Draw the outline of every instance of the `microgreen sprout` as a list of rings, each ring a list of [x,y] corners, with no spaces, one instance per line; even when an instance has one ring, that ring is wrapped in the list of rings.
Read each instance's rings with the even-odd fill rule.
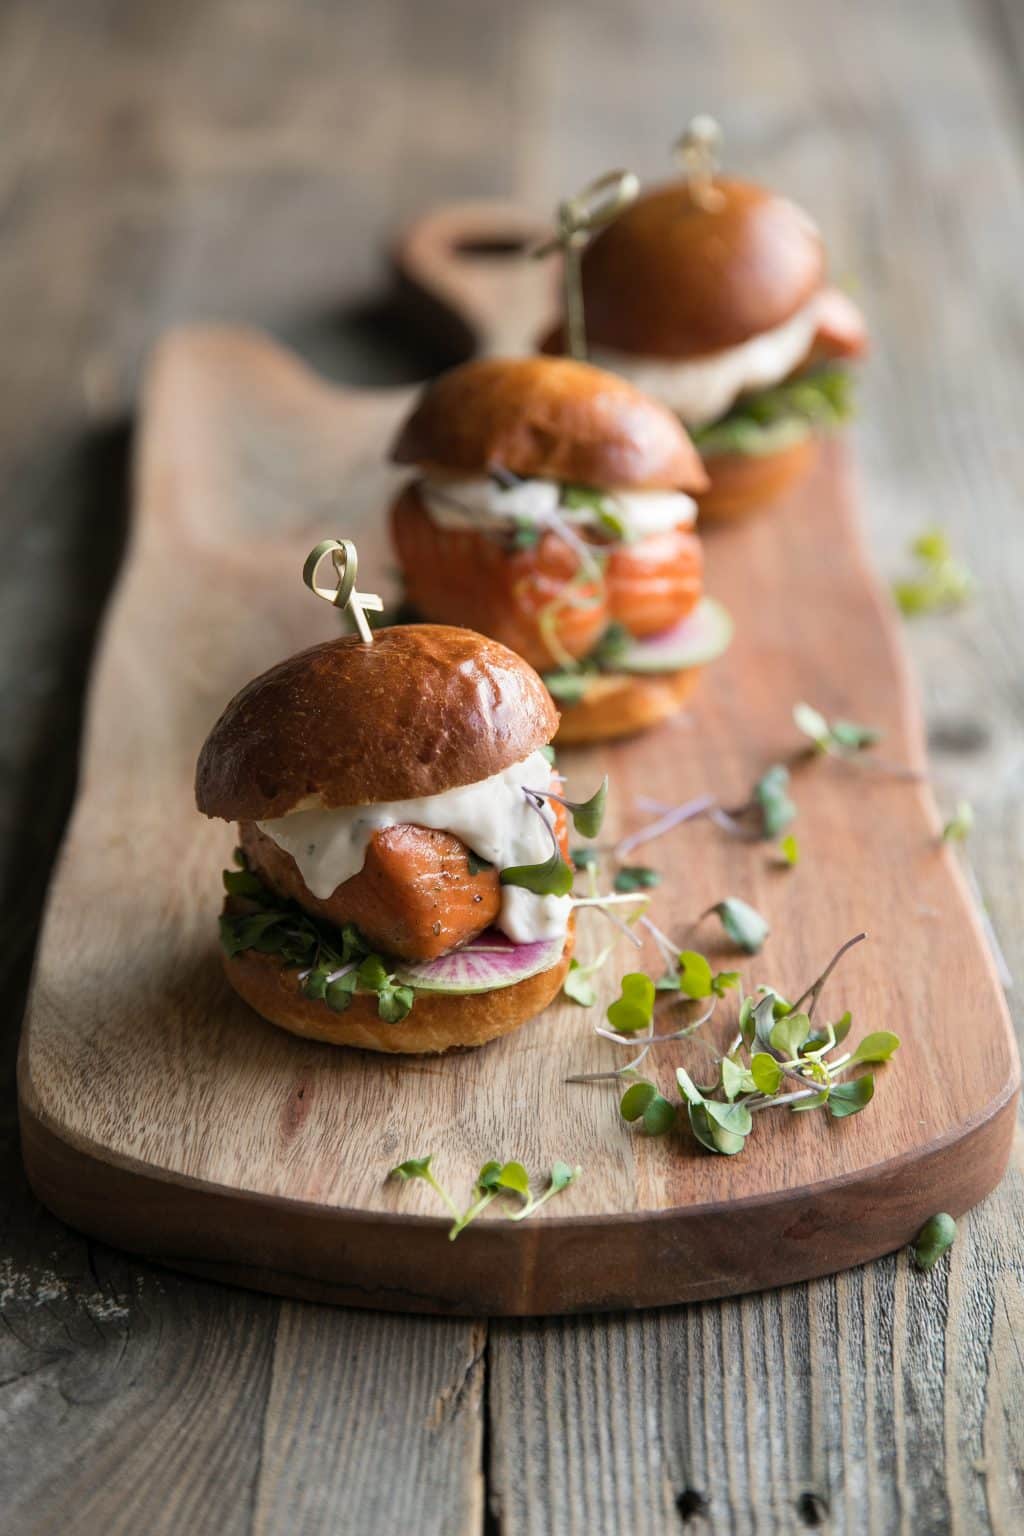
[[[409,1158],[392,1169],[387,1176],[405,1182],[421,1178],[436,1192],[452,1216],[453,1222],[448,1235],[453,1242],[485,1209],[503,1196],[511,1196],[520,1203],[517,1210],[507,1213],[512,1220],[520,1220],[533,1214],[550,1199],[567,1188],[580,1176],[582,1169],[557,1160],[552,1166],[546,1189],[538,1196],[532,1196],[527,1170],[521,1162],[491,1159],[484,1163],[475,1180],[468,1205],[461,1211],[453,1198],[431,1172],[432,1155],[420,1158]]]
[[[655,888],[661,884],[662,876],[658,871],[646,866],[623,866],[616,872],[613,883],[614,890],[619,893],[628,893]]]
[[[793,868],[798,864],[800,856],[800,850],[798,841],[794,834],[787,834],[780,841],[778,845],[778,861],[787,867]]]
[[[948,1252],[956,1238],[957,1229],[955,1220],[948,1213],[942,1212],[931,1217],[920,1230],[912,1246],[915,1265],[922,1271],[929,1271]]]
[[[740,948],[750,955],[760,952],[771,930],[766,919],[746,902],[736,897],[726,897],[710,907],[702,914],[702,918],[713,914],[719,918],[728,937]]]
[[[941,836],[944,842],[965,841],[973,828],[974,820],[974,813],[972,805],[966,799],[958,802],[952,817],[944,824]]]
[[[918,569],[913,577],[895,582],[893,589],[895,599],[904,616],[909,617],[952,610],[964,604],[972,594],[974,584],[971,574],[963,564],[954,558],[947,536],[942,530],[933,528],[925,531],[914,540],[909,549]]]
[[[844,719],[840,719],[830,723],[817,709],[803,701],[793,707],[793,720],[798,729],[812,741],[816,750],[824,754],[853,754],[875,745],[881,738],[881,733],[875,728]]]
[[[885,1029],[867,1034],[854,1049],[835,1054],[850,1032],[852,1021],[849,1011],[820,1028],[812,1020],[824,988],[840,959],[865,936],[859,933],[840,947],[819,976],[792,1002],[765,984],[749,997],[741,993],[735,1035],[725,1052],[714,1058],[714,1080],[702,1087],[682,1065],[676,1071],[676,1087],[686,1106],[689,1126],[697,1141],[715,1154],[733,1156],[743,1150],[754,1128],[754,1114],[769,1108],[786,1107],[795,1112],[824,1108],[832,1119],[844,1119],[864,1109],[874,1097],[874,1074],[848,1075],[857,1068],[888,1062],[899,1048],[899,1036]],[[657,990],[641,972],[623,977],[622,994],[607,1012],[612,1031],[598,1030],[602,1038],[638,1040],[643,1029],[642,1050],[625,1068],[568,1079],[575,1082],[617,1080],[629,1083],[620,1105],[621,1118],[631,1123],[641,1121],[648,1135],[664,1134],[676,1124],[676,1116],[668,1113],[656,1084],[639,1076],[637,1068],[653,1047],[684,1038],[709,1020],[717,1000],[740,983],[737,973],[713,974],[705,956],[686,950],[678,956],[679,989],[687,998],[712,997],[711,1005],[702,1017],[670,1035],[654,1035],[654,997]],[[662,949],[672,943],[649,923]]]

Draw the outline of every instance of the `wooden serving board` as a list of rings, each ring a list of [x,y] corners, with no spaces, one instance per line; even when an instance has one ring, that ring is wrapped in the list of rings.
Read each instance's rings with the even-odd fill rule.
[[[385,505],[395,480],[381,456],[410,395],[332,390],[267,340],[243,331],[203,330],[169,336],[154,359],[145,391],[132,540],[92,680],[78,802],[53,883],[19,1063],[25,1165],[38,1196],[74,1226],[177,1267],[284,1294],[388,1309],[515,1315],[654,1305],[741,1292],[832,1272],[904,1245],[934,1210],[963,1211],[995,1186],[1008,1159],[1019,1070],[1005,1005],[970,901],[925,785],[819,760],[794,772],[801,864],[781,870],[764,846],[736,842],[705,821],[679,828],[638,855],[664,872],[654,915],[676,935],[714,900],[742,895],[770,918],[774,932],[760,957],[737,962],[749,991],[759,980],[799,992],[845,938],[864,928],[871,937],[845,959],[828,992],[832,1012],[853,1008],[856,1031],[895,1028],[904,1039],[867,1112],[848,1121],[767,1112],[740,1158],[710,1157],[684,1133],[650,1141],[620,1123],[614,1086],[567,1086],[566,1077],[623,1061],[592,1029],[636,953],[621,943],[598,1009],[561,1002],[516,1034],[476,1052],[436,1059],[379,1058],[294,1039],[261,1021],[229,991],[221,972],[215,925],[232,831],[197,815],[191,794],[195,754],[225,700],[247,679],[290,651],[335,633],[336,616],[300,586],[301,556],[320,537],[353,533],[361,542],[361,586],[386,581]],[[561,754],[571,787],[587,794],[606,768],[613,786],[607,836],[640,825],[636,796],[676,803],[710,789],[735,804],[764,769],[799,748],[790,713],[795,700],[884,728],[886,758],[922,767],[923,737],[894,618],[860,547],[843,447],[834,444],[800,493],[770,515],[708,533],[708,584],[738,621],[734,648],[706,674],[691,711],[663,729],[617,746]],[[458,218],[448,214],[406,248],[429,254],[412,275],[451,308],[463,291],[462,327],[486,340],[534,334],[548,282],[473,253],[438,281]],[[463,1197],[487,1157],[520,1157],[538,1178],[556,1158],[583,1166],[580,1182],[526,1223],[490,1211],[454,1244],[430,1189],[384,1182],[399,1159],[429,1153],[442,1180]],[[650,1062],[668,1086],[680,1061],[700,1073],[703,1048],[691,1042]],[[581,954],[606,941],[601,917],[580,916]],[[738,961],[703,932],[699,942],[732,966]],[[716,1037],[729,1032],[735,1005],[725,1004]]]

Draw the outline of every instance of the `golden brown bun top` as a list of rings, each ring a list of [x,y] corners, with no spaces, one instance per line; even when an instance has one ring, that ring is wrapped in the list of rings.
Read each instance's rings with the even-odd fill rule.
[[[824,282],[825,260],[821,237],[809,216],[792,202],[749,183],[716,178],[721,205],[709,209],[698,204],[685,181],[668,184],[643,195],[594,238],[583,255],[583,289],[589,343],[639,355],[685,358],[735,346],[790,319]],[[544,345],[557,348],[557,334]]]
[[[196,772],[196,805],[206,815],[231,820],[271,820],[305,804],[337,807],[424,797],[489,778],[550,742],[559,717],[537,673],[508,648],[471,631],[441,625],[414,625],[380,629],[369,647],[354,634],[310,648],[282,662],[251,682],[230,702],[201,749]]]
[[[498,466],[524,477],[540,477],[603,488],[667,489],[700,492],[708,483],[698,455],[676,416],[617,376],[572,359],[541,357],[475,360],[449,371],[427,386],[392,448],[393,460],[478,475]]]

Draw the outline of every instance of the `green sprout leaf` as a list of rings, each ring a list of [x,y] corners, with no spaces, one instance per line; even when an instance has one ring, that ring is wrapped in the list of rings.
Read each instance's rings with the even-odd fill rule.
[[[590,967],[583,967],[574,957],[570,962],[569,969],[564,980],[562,990],[567,997],[584,1007],[593,1006],[596,1002],[596,993],[590,978]]]
[[[770,932],[770,925],[753,907],[739,898],[729,897],[722,900],[709,910],[718,916],[729,938],[746,953],[755,954],[759,952]]]
[[[676,1072],[676,1079],[681,1096],[690,1104],[696,1106],[702,1106],[705,1101],[702,1093],[693,1082],[684,1067],[677,1067]]]
[[[800,852],[797,838],[792,834],[788,834],[781,839],[778,848],[779,854],[782,862],[789,867],[794,867],[799,863]]]
[[[704,1106],[709,1116],[720,1129],[740,1137],[746,1137],[752,1129],[753,1123],[749,1110],[741,1103],[724,1103],[706,1099]]]
[[[422,1158],[411,1158],[406,1160],[390,1170],[388,1177],[406,1181],[417,1178],[429,1179],[432,1154]]]
[[[543,681],[552,697],[565,704],[576,703],[583,699],[593,682],[595,674],[582,668],[564,668],[543,673]]]
[[[850,1059],[852,1063],[879,1063],[889,1061],[901,1044],[899,1036],[889,1031],[878,1031],[865,1036],[858,1044]]]
[[[332,1011],[339,1013],[347,1010],[351,1003],[357,982],[357,974],[354,970],[345,975],[337,978],[325,987],[324,1000]]]
[[[870,1102],[874,1094],[874,1079],[873,1074],[868,1073],[850,1082],[832,1086],[829,1093],[827,1106],[830,1114],[835,1118],[844,1118],[859,1112]]]
[[[768,1036],[771,1046],[787,1060],[795,1059],[810,1033],[810,1021],[807,1014],[802,1012],[794,1012],[785,1015],[774,1023]]]
[[[723,1057],[720,1064],[722,1088],[728,1100],[732,1101],[741,1094],[754,1091],[756,1085],[751,1072],[733,1057],[728,1055]]]
[[[557,1161],[552,1165],[549,1187],[549,1194],[558,1194],[566,1188],[578,1177],[582,1170],[578,1167],[574,1168],[563,1162]]]
[[[599,836],[605,813],[608,791],[608,779],[606,775],[597,790],[587,801],[580,803],[565,802],[570,812],[575,829],[580,835],[591,839]]]
[[[732,1157],[742,1151],[746,1144],[746,1136],[720,1124],[713,1118],[710,1112],[712,1106],[708,1103],[695,1104],[690,1102],[687,1107],[688,1119],[695,1138],[711,1152]],[[718,1106],[724,1108],[729,1106]]]
[[[974,821],[974,814],[972,805],[964,799],[957,804],[954,814],[945,824],[942,831],[942,838],[943,842],[962,841],[967,839],[973,827]]]
[[[401,985],[382,988],[378,993],[378,1015],[382,1021],[393,1024],[399,1023],[407,1017],[413,1006],[415,999],[415,993],[411,987]]]
[[[928,1271],[938,1262],[951,1247],[956,1237],[957,1229],[955,1220],[948,1213],[942,1212],[931,1217],[919,1231],[913,1245],[913,1255],[916,1266],[923,1271]]]
[[[800,702],[793,707],[793,720],[798,729],[811,739],[817,749],[822,752],[827,752],[831,745],[831,731],[827,720],[821,713],[805,702]]]
[[[573,870],[555,849],[544,862],[531,865],[511,866],[500,872],[500,884],[522,887],[538,895],[562,896],[570,894],[573,883]]]
[[[750,1071],[756,1088],[762,1094],[773,1096],[778,1090],[783,1078],[781,1067],[773,1056],[765,1052],[759,1052],[752,1055]]]
[[[781,383],[741,397],[725,416],[710,424],[691,431],[691,436],[703,458],[730,452],[753,456],[775,453],[805,439],[813,431],[829,431],[838,426],[852,414],[850,371],[837,364],[825,364]]]
[[[676,1119],[676,1107],[660,1094],[656,1094],[644,1111],[642,1119],[645,1132],[650,1136],[655,1137],[667,1134],[673,1129]]]
[[[620,1100],[620,1114],[623,1119],[631,1123],[641,1119],[648,1107],[658,1095],[656,1085],[648,1080],[640,1080],[631,1084]]]
[[[633,1034],[649,1026],[652,1020],[655,989],[653,981],[644,973],[629,973],[622,977],[620,997],[611,1004],[607,1011],[607,1018],[613,1029],[622,1034]]]
[[[754,786],[751,797],[761,816],[764,839],[773,840],[779,837],[796,816],[796,806],[788,795],[789,771],[783,764],[777,764],[770,767]]]
[[[617,871],[613,881],[614,890],[618,893],[630,893],[646,889],[653,889],[659,886],[662,880],[661,874],[652,868],[644,866],[624,866]]]
[[[713,976],[711,985],[713,993],[718,997],[723,997],[728,991],[740,986],[740,973],[733,971],[718,972]]]
[[[577,870],[583,870],[598,867],[600,860],[600,853],[595,847],[573,847],[570,852],[570,860]]]
[[[701,999],[712,995],[714,987],[714,977],[709,963],[706,958],[698,952],[686,950],[680,953],[678,961],[679,967],[679,990],[692,999]]]
[[[499,1187],[513,1192],[522,1196],[524,1200],[529,1200],[529,1180],[527,1172],[522,1163],[517,1161],[508,1161],[500,1168],[496,1181]]]
[[[881,733],[875,728],[847,720],[838,720],[831,723],[816,709],[804,701],[794,706],[793,713],[794,723],[803,734],[809,737],[819,752],[854,753],[876,744],[881,739]]]
[[[223,870],[223,885],[227,894],[241,897],[258,898],[265,894],[265,888],[260,880],[245,867],[233,870]]]
[[[965,566],[954,558],[947,536],[940,529],[929,529],[914,539],[910,550],[917,567],[916,575],[894,583],[893,592],[901,612],[907,617],[952,610],[964,604],[972,594],[974,584],[970,573]]]

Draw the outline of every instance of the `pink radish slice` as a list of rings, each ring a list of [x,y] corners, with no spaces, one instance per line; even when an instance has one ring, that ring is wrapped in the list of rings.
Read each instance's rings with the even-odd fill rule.
[[[715,659],[726,650],[732,637],[733,623],[726,609],[713,598],[703,597],[694,612],[670,630],[641,640],[633,640],[615,656],[614,668],[615,672],[652,673],[680,670],[705,664]]]
[[[395,975],[399,982],[417,989],[453,993],[479,993],[514,985],[552,967],[561,957],[565,942],[564,938],[548,939],[526,944],[514,944],[496,930],[488,929],[469,945],[429,962],[404,964],[396,968]]]

